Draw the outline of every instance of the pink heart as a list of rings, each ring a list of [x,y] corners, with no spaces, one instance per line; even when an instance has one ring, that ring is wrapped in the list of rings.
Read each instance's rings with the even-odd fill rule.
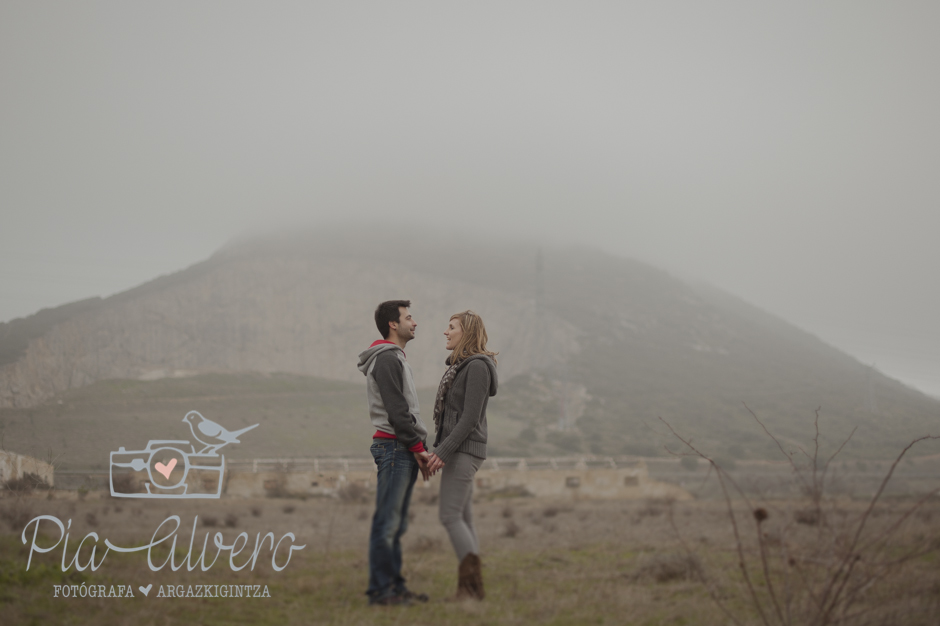
[[[168,480],[170,475],[177,463],[177,459],[172,458],[169,463],[165,465],[159,461],[155,465],[155,469]]]

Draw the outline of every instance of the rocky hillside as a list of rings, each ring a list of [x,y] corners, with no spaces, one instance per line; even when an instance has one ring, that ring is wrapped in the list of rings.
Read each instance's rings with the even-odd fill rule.
[[[371,314],[381,300],[404,297],[413,300],[413,312],[418,322],[417,339],[408,346],[408,356],[420,386],[437,384],[446,354],[442,334],[451,313],[472,307],[485,317],[492,343],[500,346],[504,377],[562,361],[577,350],[576,325],[553,314],[545,314],[547,331],[540,333],[535,325],[535,303],[530,297],[401,265],[384,271],[380,260],[324,251],[301,244],[285,248],[280,242],[246,244],[221,251],[206,262],[107,299],[86,301],[0,325],[0,406],[32,406],[58,393],[103,379],[120,378],[144,379],[209,371],[291,372],[335,380],[358,381],[363,377],[355,367],[358,353],[379,337]]]
[[[205,262],[113,297],[77,303],[0,325],[0,407],[36,406],[57,394],[104,379],[152,379],[203,372],[283,372],[357,383],[356,354],[377,337],[371,316],[376,302],[392,298],[411,298],[418,325],[417,336],[407,350],[419,386],[435,387],[444,367],[443,330],[451,313],[470,307],[483,316],[498,356],[503,387],[493,407],[524,426],[503,452],[519,454],[585,452],[604,454],[663,454],[661,416],[731,459],[762,455],[771,452],[743,403],[768,420],[787,442],[804,441],[815,409],[822,407],[824,431],[834,437],[861,423],[858,445],[895,445],[930,428],[940,416],[940,403],[876,372],[801,330],[715,289],[690,285],[647,265],[587,248],[538,248],[529,244],[443,242],[332,230],[241,242],[226,247]]]

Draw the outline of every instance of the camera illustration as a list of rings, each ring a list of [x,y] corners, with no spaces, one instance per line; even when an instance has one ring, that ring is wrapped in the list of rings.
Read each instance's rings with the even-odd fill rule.
[[[188,440],[150,440],[142,450],[126,450],[124,446],[110,453],[110,469],[109,474],[111,495],[115,497],[142,498],[220,498],[225,468],[225,458],[217,452],[228,443],[239,443],[238,436],[247,431],[255,428],[258,424],[233,432],[229,431],[195,411],[190,411],[183,420],[190,428],[199,448]]]
[[[151,440],[143,450],[126,451],[123,446],[116,452],[111,452],[110,473],[111,494],[116,497],[163,498],[220,498],[224,468],[224,456],[196,454],[194,448],[189,441],[171,441]]]

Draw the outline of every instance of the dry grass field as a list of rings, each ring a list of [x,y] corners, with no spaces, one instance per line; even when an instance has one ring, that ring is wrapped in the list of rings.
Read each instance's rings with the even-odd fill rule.
[[[343,493],[341,498],[181,500],[114,499],[100,486],[110,450],[183,434],[180,418],[189,408],[208,406],[234,428],[261,422],[256,436],[226,452],[232,461],[268,457],[361,454],[364,430],[361,386],[282,375],[266,376],[209,376],[151,382],[107,381],[71,392],[38,408],[0,410],[0,446],[55,462],[57,491],[0,492],[0,623],[5,624],[185,625],[196,624],[760,624],[935,625],[940,623],[940,500],[936,496],[940,466],[936,442],[916,448],[900,462],[875,508],[867,507],[899,450],[886,439],[875,456],[848,447],[827,469],[824,497],[816,501],[779,452],[811,449],[812,436],[764,438],[754,420],[746,424],[772,453],[752,456],[718,446],[715,461],[741,491],[733,493],[734,524],[713,468],[703,459],[663,456],[645,459],[651,478],[678,484],[696,496],[693,502],[550,500],[527,497],[480,498],[475,505],[488,595],[484,603],[448,603],[456,587],[456,560],[438,518],[432,489],[417,491],[405,545],[405,570],[411,586],[432,596],[429,605],[384,609],[366,606],[367,541],[373,504],[368,493]],[[259,535],[295,533],[298,550],[282,572],[272,569],[269,546],[263,549],[254,569],[231,570],[225,551],[208,571],[166,566],[151,572],[145,553],[109,553],[97,570],[62,569],[63,546],[31,555],[20,539],[25,525],[39,515],[53,516],[68,525],[69,541],[64,563],[71,563],[82,537],[96,532],[100,561],[105,539],[124,547],[147,545],[163,520],[179,515],[175,564],[186,559],[195,522],[195,561],[208,534],[209,560],[216,554],[213,537],[230,546],[242,532],[249,545],[234,561],[242,566]],[[168,588],[187,591],[191,585],[266,585],[270,598],[162,598]],[[54,585],[129,585],[135,598],[54,597]],[[525,421],[512,416],[493,410],[494,451],[511,450]],[[48,548],[56,543],[58,528],[45,520],[37,544]],[[681,453],[683,445],[659,424],[657,436]],[[169,541],[154,548],[154,563],[164,562]],[[86,564],[93,539],[87,540],[77,562]],[[843,438],[849,432],[827,425],[826,431]],[[154,585],[145,597],[138,588]]]
[[[366,545],[373,505],[366,494],[350,494],[345,498],[172,501],[116,499],[101,492],[38,492],[25,496],[7,492],[0,502],[0,609],[4,624],[82,624],[139,626],[185,624],[732,624],[783,623],[772,613],[761,618],[739,567],[739,552],[726,507],[719,498],[683,503],[648,501],[550,501],[527,497],[483,499],[475,503],[488,596],[484,602],[449,602],[456,585],[456,562],[431,497],[418,490],[412,506],[410,527],[404,539],[406,572],[411,588],[430,594],[430,604],[403,608],[368,608],[363,594],[367,580]],[[771,606],[766,580],[774,582],[781,605],[788,590],[788,623],[798,624],[823,587],[816,578],[832,568],[844,531],[866,510],[867,500],[844,498],[826,503],[824,521],[811,519],[804,499],[762,501],[768,518],[759,523],[739,500],[736,519],[751,582],[765,610]],[[940,545],[940,501],[928,497],[880,550],[866,552],[860,567],[877,568],[878,562],[902,561],[899,566],[883,568],[861,592],[847,620],[827,623],[928,625],[940,620],[940,566],[935,549]],[[27,572],[28,547],[20,542],[24,525],[37,515],[54,516],[71,526],[66,563],[71,562],[81,537],[93,531],[99,536],[98,561],[106,539],[125,547],[146,545],[165,518],[176,514],[181,520],[174,557],[178,566],[186,559],[195,519],[195,558],[208,535],[210,561],[216,551],[210,538],[221,532],[223,544],[232,544],[240,532],[248,533],[248,547],[234,562],[245,563],[258,535],[294,533],[303,550],[295,552],[283,572],[272,569],[269,545],[263,549],[254,570],[231,571],[225,551],[208,571],[148,567],[146,553],[121,554],[109,552],[97,571],[61,571],[62,544],[46,554],[35,554]],[[268,586],[270,598],[157,598],[160,587],[225,584]],[[54,585],[131,585],[135,598],[54,598]],[[872,513],[865,536],[877,537],[898,522],[897,513],[917,500],[897,496]],[[59,532],[51,522],[43,522],[38,546],[54,545]],[[170,556],[165,543],[154,548],[153,562],[161,564]],[[78,563],[87,563],[91,538],[81,551]],[[760,550],[767,550],[769,568],[761,567]],[[137,587],[154,585],[146,598]],[[277,560],[283,566],[287,551],[280,551]],[[810,578],[809,586],[801,586],[798,577]]]

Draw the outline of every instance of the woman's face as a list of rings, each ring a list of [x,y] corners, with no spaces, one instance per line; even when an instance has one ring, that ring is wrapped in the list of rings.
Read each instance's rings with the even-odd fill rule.
[[[447,340],[445,348],[448,350],[452,350],[456,347],[462,336],[463,332],[459,319],[450,319],[447,329],[443,332]]]

